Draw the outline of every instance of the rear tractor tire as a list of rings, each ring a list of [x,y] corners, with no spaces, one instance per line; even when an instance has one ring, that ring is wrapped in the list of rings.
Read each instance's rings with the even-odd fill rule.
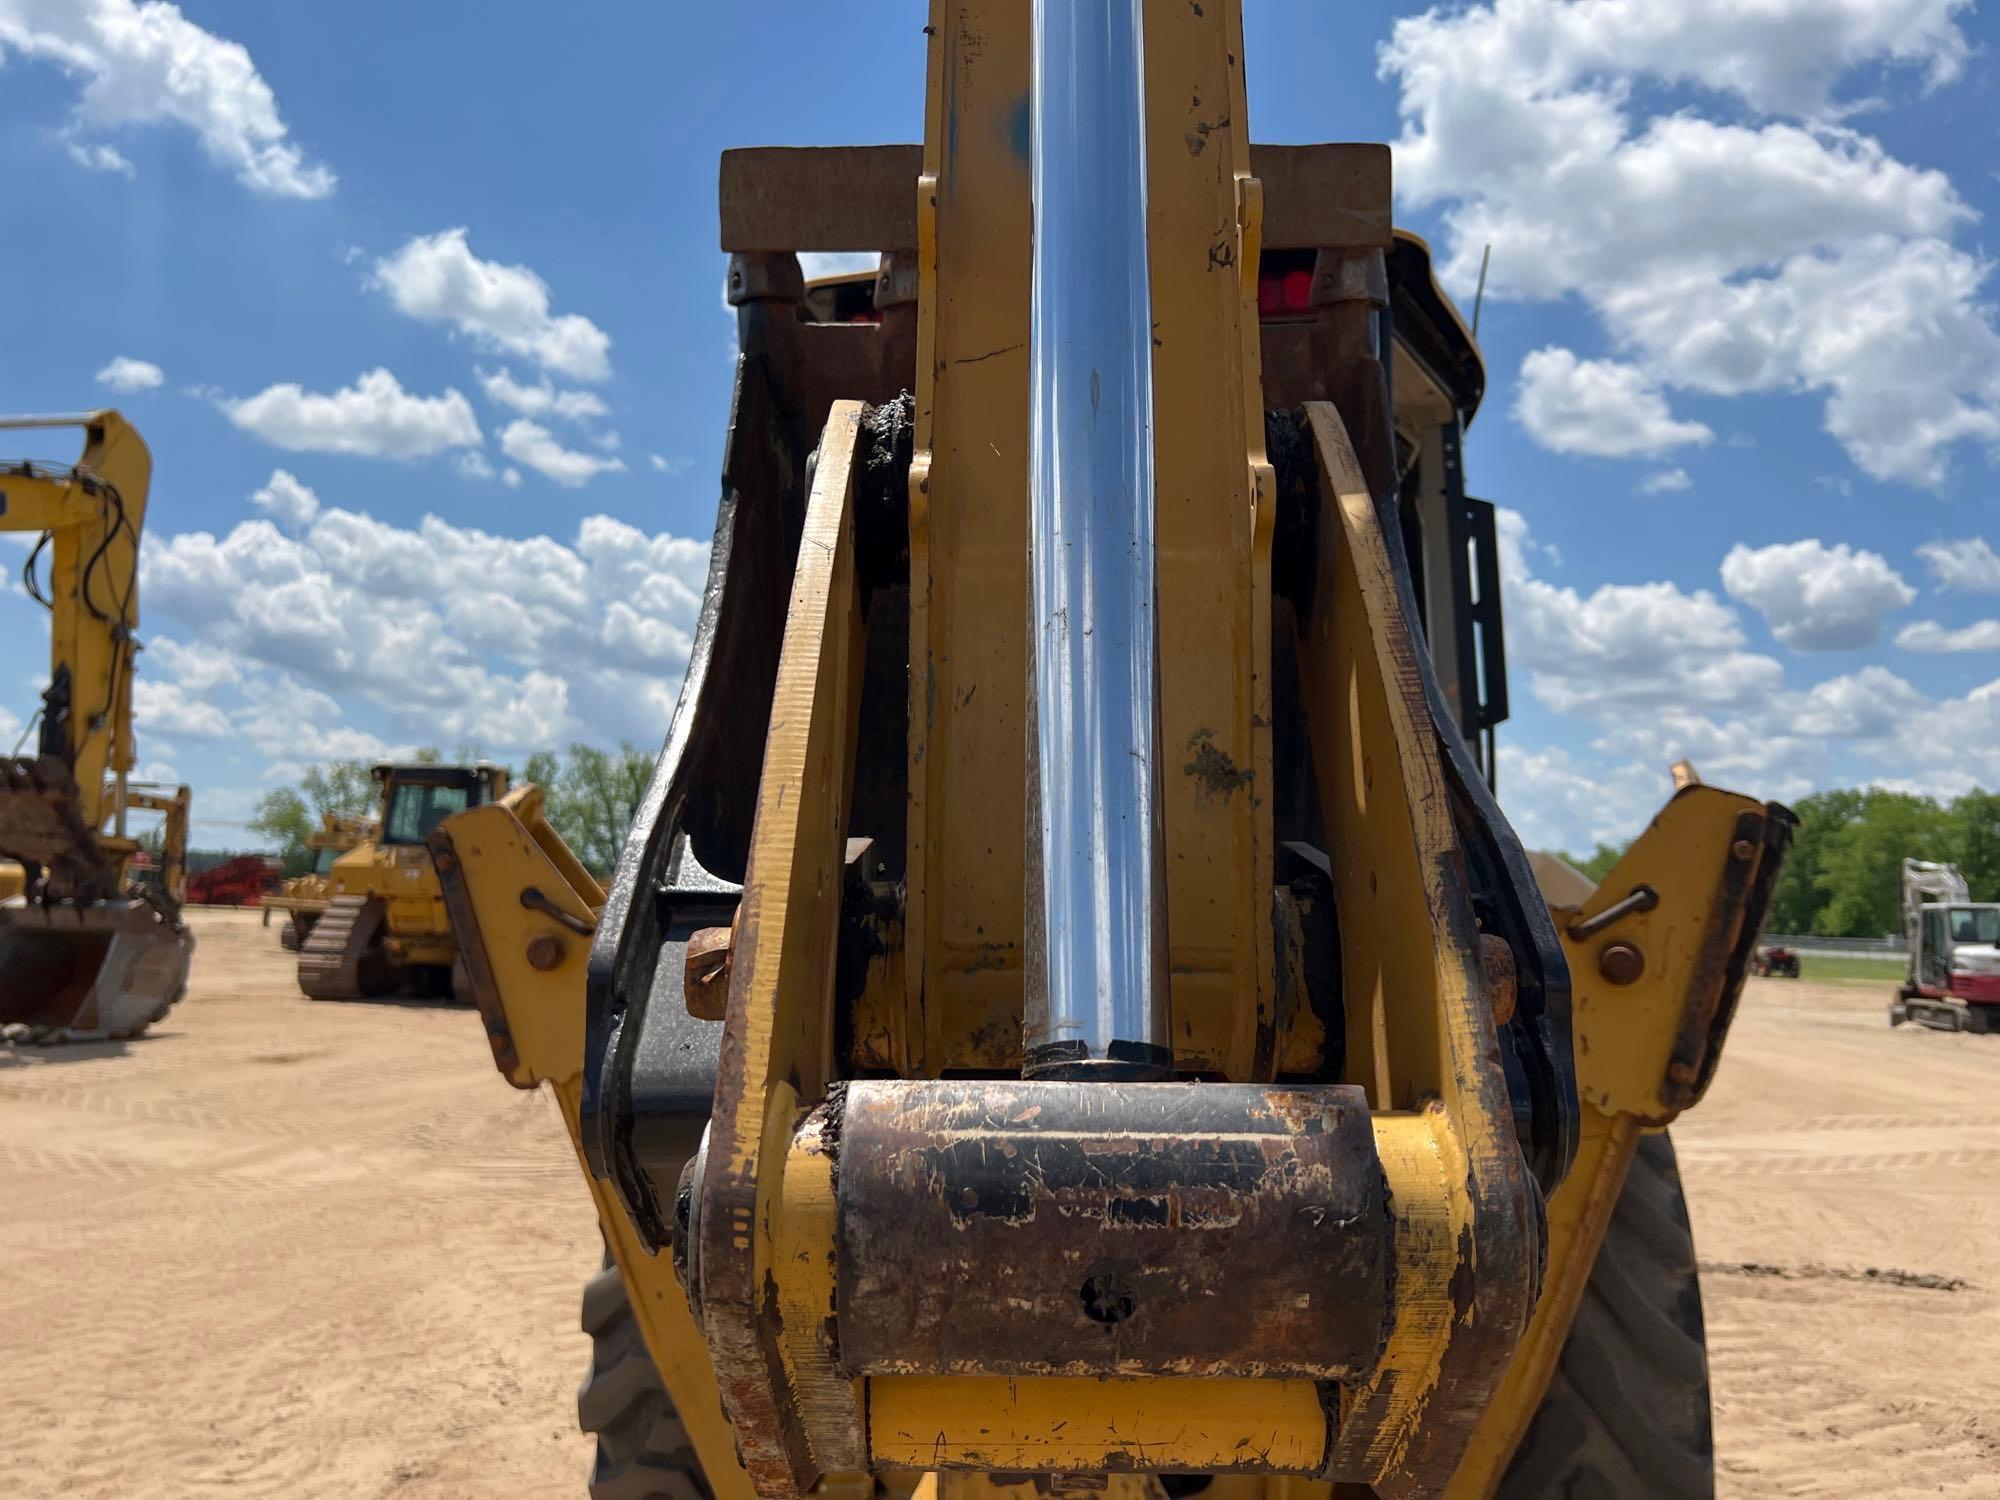
[[[1549,1389],[1498,1490],[1499,1500],[1712,1500],[1714,1493],[1712,1426],[1703,1319],[1692,1236],[1671,1140],[1662,1134],[1642,1137]]]
[[[647,1349],[619,1270],[607,1253],[603,1268],[586,1283],[582,1299],[582,1328],[594,1340],[591,1365],[577,1396],[580,1429],[597,1438],[597,1451],[589,1484],[590,1500],[712,1500],[692,1444]]]

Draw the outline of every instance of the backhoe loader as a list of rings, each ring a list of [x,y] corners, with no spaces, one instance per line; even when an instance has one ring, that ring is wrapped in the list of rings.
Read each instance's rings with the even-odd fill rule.
[[[82,455],[68,466],[21,459],[0,465],[0,529],[40,534],[21,574],[29,594],[50,610],[51,676],[19,745],[0,758],[0,860],[13,867],[0,881],[0,1025],[9,1040],[43,1043],[132,1037],[166,1013],[185,991],[193,940],[180,916],[188,806],[187,789],[139,788],[129,780],[136,757],[131,701],[138,640],[137,563],[151,471],[151,457],[140,435],[116,411],[73,416],[0,419],[7,437],[77,427],[85,434]],[[162,880],[142,883],[131,878],[138,843],[127,822],[135,808],[164,815]],[[21,754],[33,734],[35,754]]]
[[[1461,442],[1485,389],[1481,357],[1414,238],[1393,231],[1387,148],[1250,144],[1240,0],[936,0],[922,146],[730,151],[721,160],[720,225],[741,342],[708,585],[678,711],[610,887],[601,890],[549,827],[534,786],[443,822],[430,844],[496,1065],[518,1087],[553,1086],[593,1194],[608,1255],[583,1304],[598,1352],[578,1410],[599,1441],[593,1495],[792,1500],[808,1495],[1260,1497],[1710,1494],[1709,1414],[1693,1251],[1665,1127],[1711,1080],[1792,824],[1785,809],[1703,785],[1690,773],[1601,886],[1550,867],[1546,893],[1494,799],[1494,731],[1508,712],[1493,506],[1466,494]],[[816,308],[797,255],[863,248],[882,253],[868,317]]]
[[[295,942],[300,988],[313,999],[351,1000],[406,993],[435,998],[464,992],[457,970],[458,949],[425,839],[450,814],[490,803],[508,791],[508,771],[483,762],[469,765],[382,762],[371,769],[382,799],[374,823],[330,863],[322,898]]]

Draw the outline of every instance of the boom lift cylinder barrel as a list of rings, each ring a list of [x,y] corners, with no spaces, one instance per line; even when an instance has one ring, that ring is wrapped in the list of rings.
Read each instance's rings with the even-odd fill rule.
[[[837,1110],[838,1274],[834,1325],[842,1367],[855,1375],[1180,1376],[1357,1378],[1373,1368],[1386,1335],[1394,1250],[1388,1191],[1363,1090],[1353,1086],[872,1080],[849,1083]]]
[[[1026,1059],[1029,1075],[1170,1076],[1156,629],[1151,308],[1147,229],[1141,0],[1036,0],[1033,9],[1030,161],[1033,211],[1030,434],[1031,707],[1028,823]]]

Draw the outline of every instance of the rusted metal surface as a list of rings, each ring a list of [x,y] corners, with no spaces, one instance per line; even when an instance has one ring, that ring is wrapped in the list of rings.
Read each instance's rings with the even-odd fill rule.
[[[1517,1003],[1518,973],[1513,951],[1505,939],[1494,933],[1482,933],[1480,940],[1480,957],[1493,1017],[1496,1027],[1505,1026],[1514,1016]]]
[[[698,1019],[720,1021],[726,1016],[733,929],[726,927],[710,927],[697,930],[687,941],[684,960],[684,993],[689,1014]]]
[[[1425,1493],[1451,1473],[1533,1305],[1540,1258],[1540,1206],[1514,1124],[1513,1102],[1498,1062],[1472,893],[1477,851],[1453,820],[1454,777],[1443,751],[1445,728],[1401,564],[1339,412],[1329,403],[1307,405],[1321,506],[1311,610],[1301,622],[1301,682],[1340,913],[1349,1076],[1366,1080],[1377,1116],[1377,1145],[1392,1187],[1397,1315],[1381,1360],[1365,1382],[1347,1389],[1327,1478],[1371,1483],[1384,1496]]]
[[[911,250],[917,243],[917,182],[923,167],[922,147],[906,144],[861,147],[753,148],[726,151],[722,154],[719,193],[722,249],[730,252]],[[1264,183],[1264,243],[1271,248],[1388,248],[1391,242],[1391,151],[1385,144],[1251,145],[1251,172]],[[1224,119],[1194,122],[1186,149],[1197,158],[1207,150],[1215,129],[1230,124]]]
[[[518,1076],[520,1060],[507,1018],[479,921],[476,903],[471,899],[448,822],[432,830],[427,842],[458,950],[457,957],[487,1036],[498,1071],[518,1088],[533,1089],[539,1080]]]
[[[1653,910],[1659,903],[1658,893],[1650,886],[1638,885],[1625,897],[1592,916],[1571,924],[1567,930],[1571,939],[1580,943],[1607,929],[1630,913]]]
[[[1767,803],[1761,811],[1740,813],[1714,901],[1661,1092],[1661,1100],[1673,1110],[1685,1109],[1698,1101],[1712,1077],[1747,974],[1750,958],[1798,820],[1787,808]]]
[[[914,145],[863,147],[752,148],[724,151],[721,160],[718,198],[723,249],[730,252],[781,251],[881,251],[916,247],[916,182],[921,169],[922,149]]]
[[[0,856],[16,860],[33,871],[38,865],[47,871],[52,895],[88,900],[108,899],[118,893],[120,882],[117,864],[105,856],[84,815],[81,793],[69,767],[55,755],[35,757],[0,757]]]
[[[1627,942],[1613,942],[1602,948],[1598,955],[1598,967],[1604,978],[1613,984],[1628,985],[1635,982],[1643,976],[1646,966],[1644,952],[1635,945]]]
[[[1373,1367],[1385,1336],[1389,1294],[1389,1215],[1365,1097],[1359,1087],[1117,1083],[949,1082],[861,1081],[848,1086],[839,1139],[839,1334],[842,1365],[853,1374],[1352,1376]]]

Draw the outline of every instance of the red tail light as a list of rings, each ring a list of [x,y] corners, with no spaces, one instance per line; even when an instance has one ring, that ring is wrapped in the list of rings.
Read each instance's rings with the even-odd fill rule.
[[[1307,314],[1311,309],[1312,272],[1306,268],[1263,274],[1259,277],[1258,304],[1260,316],[1266,317]]]

